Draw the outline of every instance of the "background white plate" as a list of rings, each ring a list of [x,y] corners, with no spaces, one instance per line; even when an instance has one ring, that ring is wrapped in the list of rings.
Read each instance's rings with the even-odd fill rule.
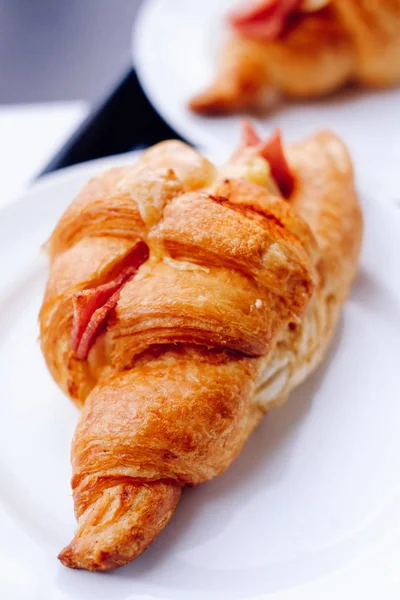
[[[108,575],[71,571],[59,564],[55,555],[70,538],[75,526],[70,488],[69,447],[78,414],[75,407],[60,392],[48,374],[37,343],[37,316],[47,275],[46,261],[40,249],[58,218],[88,176],[110,164],[132,160],[130,155],[81,165],[48,177],[0,213],[0,252],[2,267],[0,282],[0,389],[1,407],[0,430],[0,598],[7,600],[162,600],[238,600],[252,598],[278,600],[397,599],[400,595],[400,371],[399,367],[400,289],[399,265],[400,214],[377,204],[366,188],[364,196],[366,231],[359,277],[344,311],[341,325],[325,364],[297,391],[283,408],[270,411],[227,474],[184,494],[173,519],[151,548],[132,565]]]
[[[136,68],[143,86],[151,101],[166,121],[189,141],[207,148],[219,146],[232,150],[238,141],[241,116],[210,118],[195,115],[188,110],[187,103],[191,96],[210,82],[215,72],[215,60],[220,46],[226,35],[223,18],[229,8],[236,4],[235,0],[148,0],[143,2],[133,33],[133,50]],[[295,102],[283,104],[277,111],[262,119],[253,119],[261,132],[267,136],[276,125],[283,128],[285,139],[292,140],[303,136],[318,128],[330,128],[343,137],[355,157],[356,165],[360,173],[364,171],[365,183],[379,192],[380,197],[390,202],[398,199],[392,195],[392,189],[400,190],[400,138],[398,128],[400,117],[400,89],[381,92],[357,90],[342,92],[325,99],[303,103]]]

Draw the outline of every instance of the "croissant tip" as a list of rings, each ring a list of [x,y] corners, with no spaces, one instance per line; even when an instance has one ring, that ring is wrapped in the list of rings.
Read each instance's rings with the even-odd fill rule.
[[[67,546],[58,554],[58,556],[57,557],[63,565],[67,567],[76,569],[80,568],[76,561],[75,554],[71,545],[71,544]]]
[[[116,486],[104,491],[102,496],[96,499],[92,504],[88,515],[83,513],[80,518],[80,526],[73,540],[59,553],[58,558],[64,566],[74,569],[83,569],[91,571],[105,571],[121,567],[135,559],[148,547],[155,537],[164,527],[171,517],[181,494],[181,486],[171,482],[160,481],[143,485],[133,484],[128,484]],[[105,506],[109,508],[112,503],[119,505],[119,510],[112,519],[108,516],[105,524],[103,520]]]
[[[57,557],[64,566],[73,569],[83,569],[91,571],[103,571],[115,568],[121,565],[111,560],[109,554],[105,552],[101,552],[98,561],[93,560],[93,558],[86,550],[82,553],[77,552],[77,548],[75,548],[74,540],[60,552]]]
[[[204,91],[192,97],[188,104],[189,108],[191,111],[204,116],[220,116],[234,112],[236,107],[235,100],[235,95],[234,91],[228,88],[223,88],[215,86],[211,86]]]
[[[199,95],[194,97],[189,101],[188,106],[191,111],[200,115],[206,116],[208,115],[210,116],[218,114],[219,107],[217,102],[214,101],[204,94]]]

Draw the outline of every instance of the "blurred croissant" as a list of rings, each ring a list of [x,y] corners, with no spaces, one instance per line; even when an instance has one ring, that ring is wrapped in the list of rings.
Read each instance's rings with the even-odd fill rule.
[[[347,83],[355,81],[367,86],[378,87],[390,86],[400,82],[400,0],[248,0],[245,8],[229,15],[228,20],[233,30],[233,35],[223,48],[218,61],[217,76],[213,85],[190,100],[190,108],[195,112],[212,115],[244,111],[259,111],[269,107],[278,92],[297,98],[317,97],[333,92]]]
[[[73,541],[58,555],[64,566],[100,571],[124,565],[144,551],[171,518],[184,486],[195,486],[225,471],[240,452],[249,435],[268,408],[285,400],[291,389],[305,379],[321,360],[334,331],[357,267],[362,227],[361,212],[354,189],[351,163],[343,143],[327,131],[283,150],[279,133],[263,144],[249,124],[245,124],[241,146],[220,170],[189,146],[177,141],[163,142],[145,152],[137,165],[108,170],[89,181],[61,218],[49,241],[50,275],[40,315],[42,351],[55,381],[82,409],[72,446],[73,490],[78,529]]]

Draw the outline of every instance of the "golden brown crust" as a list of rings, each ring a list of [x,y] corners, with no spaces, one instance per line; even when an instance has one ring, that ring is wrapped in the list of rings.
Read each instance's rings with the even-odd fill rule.
[[[323,133],[287,149],[288,160],[296,176],[296,188],[288,202],[277,196],[271,183],[268,166],[254,151],[240,150],[219,173],[190,148],[174,143],[150,150],[140,164],[127,170],[113,185],[122,193],[122,218],[113,189],[107,192],[113,215],[102,238],[100,221],[95,235],[75,236],[81,225],[79,211],[69,210],[54,231],[51,273],[40,317],[42,348],[54,378],[76,402],[84,404],[72,446],[73,488],[78,530],[72,542],[60,553],[60,560],[69,567],[101,571],[128,563],[146,548],[171,517],[183,485],[197,485],[223,472],[238,454],[249,435],[269,406],[282,400],[321,360],[356,269],[362,227],[350,160],[342,143],[330,133]],[[141,239],[149,245],[150,257],[122,290],[112,316],[85,360],[75,359],[68,343],[72,325],[71,298],[76,291],[108,281]],[[108,235],[114,219],[120,231],[127,230],[128,196],[137,238]],[[92,181],[93,194],[85,197],[85,211],[107,213]],[[60,242],[67,228],[69,243]]]
[[[118,167],[110,169],[91,179],[82,189],[74,201],[68,208],[61,218],[48,243],[48,251],[51,259],[73,246],[80,240],[88,237],[103,236],[110,236],[121,237],[125,240],[131,238],[136,239],[142,227],[142,223],[137,205],[131,202],[129,194],[119,191],[118,184],[134,167]],[[117,213],[113,210],[115,206],[119,207]],[[129,222],[130,227],[126,228]]]
[[[318,244],[319,254],[316,258],[318,282],[315,292],[301,323],[286,328],[279,337],[272,354],[267,357],[267,363],[260,378],[254,401],[263,407],[279,404],[286,399],[291,389],[300,384],[321,361],[335,331],[343,304],[349,292],[356,270],[361,245],[363,225],[361,209],[354,185],[352,163],[344,144],[330,132],[322,132],[305,142],[292,145],[287,150],[288,158],[296,177],[296,188],[289,202],[298,213],[309,225]]]
[[[315,12],[293,15],[281,36],[274,41],[256,41],[234,34],[222,50],[218,60],[216,80],[203,92],[195,96],[189,103],[190,108],[197,113],[209,115],[262,110],[271,106],[271,99],[279,92],[295,97],[306,98],[324,95],[341,87],[353,79],[367,85],[382,86],[397,84],[400,80],[400,0],[331,0],[329,6]]]
[[[319,133],[305,144],[294,144],[288,148],[288,156],[290,163],[296,174],[296,187],[290,202],[294,209],[309,225],[317,242],[320,252],[320,259],[317,266],[321,278],[329,283],[331,291],[338,295],[339,305],[343,302],[354,274],[354,268],[359,254],[362,234],[362,216],[354,184],[352,163],[344,144],[330,132]],[[325,203],[320,202],[320,197],[324,197]],[[346,201],[342,198],[345,194]]]
[[[270,84],[289,96],[304,98],[312,96],[320,96],[330,93],[341,86],[349,80],[354,70],[355,58],[354,51],[348,34],[334,16],[332,9],[328,8],[319,12],[297,17],[291,26],[278,41],[264,45],[265,59],[269,67]]]
[[[357,60],[355,78],[366,85],[381,87],[397,84],[400,80],[400,0],[335,0],[335,8],[344,28],[349,31],[356,53]]]

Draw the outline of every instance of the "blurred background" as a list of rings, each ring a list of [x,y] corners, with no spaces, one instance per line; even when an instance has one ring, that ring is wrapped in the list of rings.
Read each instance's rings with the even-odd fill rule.
[[[141,0],[0,0],[0,171],[1,175],[0,206],[15,198],[36,177],[89,113],[91,108],[112,89],[131,64],[131,38],[134,19]]]
[[[119,73],[131,62],[131,41],[132,25],[140,0],[0,0],[0,104],[77,100],[93,101],[106,91],[115,81]]]

